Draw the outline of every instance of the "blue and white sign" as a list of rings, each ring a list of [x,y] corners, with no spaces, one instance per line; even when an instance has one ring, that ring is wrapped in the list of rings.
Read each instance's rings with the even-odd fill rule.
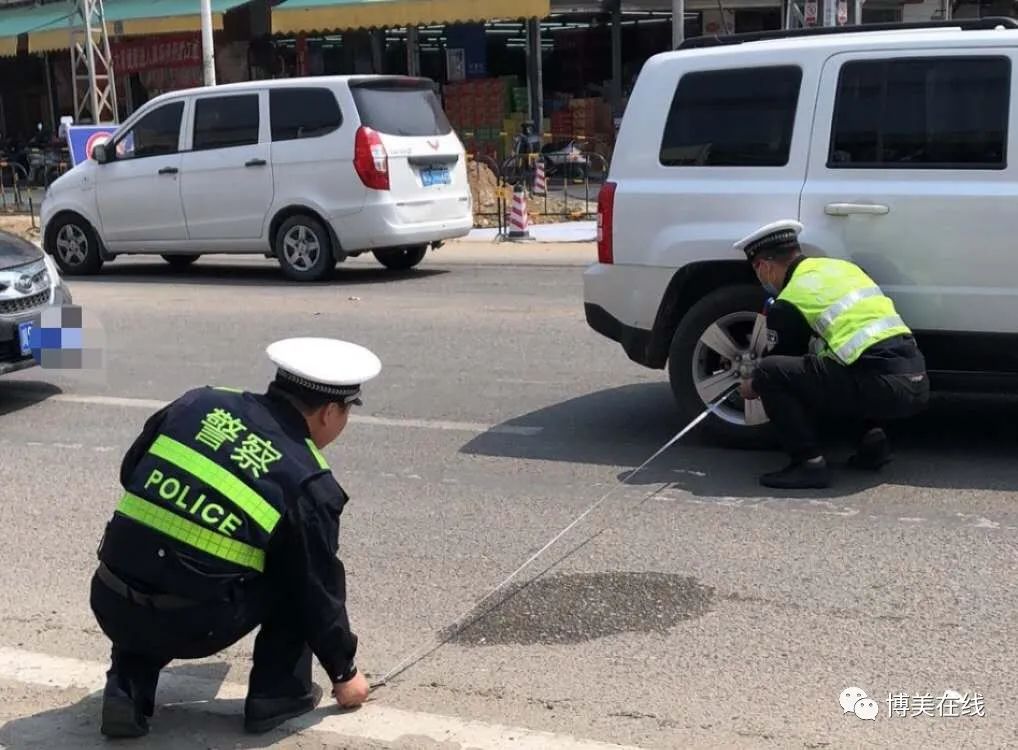
[[[110,141],[119,126],[114,123],[95,125],[67,125],[67,139],[73,167],[92,158],[92,151],[96,145]]]

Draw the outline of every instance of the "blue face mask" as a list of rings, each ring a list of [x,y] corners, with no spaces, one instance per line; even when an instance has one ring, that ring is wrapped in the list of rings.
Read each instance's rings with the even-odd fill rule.
[[[772,284],[766,281],[760,280],[760,282],[763,288],[770,297],[777,297],[780,291]],[[759,271],[756,267],[756,265],[754,262],[754,271],[756,271],[759,279]]]

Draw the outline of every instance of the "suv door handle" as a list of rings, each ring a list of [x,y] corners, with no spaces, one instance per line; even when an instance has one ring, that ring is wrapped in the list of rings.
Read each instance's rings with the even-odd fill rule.
[[[873,204],[837,203],[826,204],[825,211],[826,215],[835,216],[864,215],[885,215],[889,213],[889,207],[885,205]]]
[[[265,166],[267,162],[263,159],[258,158],[249,160],[245,163],[245,167]]]
[[[179,170],[175,167],[165,167],[159,170],[158,174],[162,175],[165,174],[177,174]]]

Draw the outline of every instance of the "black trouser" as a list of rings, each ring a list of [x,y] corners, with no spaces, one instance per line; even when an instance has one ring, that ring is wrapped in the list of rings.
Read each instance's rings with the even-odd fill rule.
[[[235,602],[206,603],[176,608],[159,608],[134,602],[111,589],[97,577],[93,577],[91,589],[91,607],[102,630],[112,642],[111,667],[108,674],[152,715],[159,672],[174,659],[193,659],[209,657],[236,643],[260,625],[255,645],[247,697],[281,697],[305,695],[310,691],[312,682],[312,655],[285,595],[255,594]]]
[[[831,359],[809,355],[801,357],[783,356],[764,357],[754,374],[753,385],[784,448],[794,462],[822,455],[814,426],[819,418],[833,418],[857,424],[863,430],[879,426],[888,421],[913,416],[924,409],[929,400],[929,382],[925,373],[888,374],[862,362],[847,367]]]

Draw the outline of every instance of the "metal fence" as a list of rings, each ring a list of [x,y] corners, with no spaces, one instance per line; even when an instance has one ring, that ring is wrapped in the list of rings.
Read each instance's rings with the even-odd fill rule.
[[[542,218],[562,220],[582,220],[596,218],[596,203],[598,194],[608,175],[608,160],[598,152],[574,150],[567,152],[520,154],[499,161],[491,155],[482,153],[468,153],[468,171],[473,199],[475,226],[496,226],[500,234],[506,230],[515,188],[521,188],[526,192],[531,223]],[[47,163],[40,169],[27,170],[21,163],[0,158],[0,211],[10,213],[29,213],[36,217],[45,190],[51,182],[71,167],[65,162]]]
[[[47,161],[38,163],[31,161],[28,167],[16,161],[0,158],[0,211],[11,213],[29,213],[35,216],[45,192],[49,185],[61,175],[70,169],[70,164],[65,161]]]
[[[468,154],[468,169],[474,201],[475,225],[485,225],[484,219],[496,222],[500,233],[505,229],[515,190],[522,189],[527,195],[531,223],[544,217],[560,220],[581,220],[595,218],[598,193],[607,178],[609,164],[604,156],[591,150],[569,154],[557,159],[547,154],[516,154],[499,162],[487,154]],[[486,175],[482,164],[490,174]]]

